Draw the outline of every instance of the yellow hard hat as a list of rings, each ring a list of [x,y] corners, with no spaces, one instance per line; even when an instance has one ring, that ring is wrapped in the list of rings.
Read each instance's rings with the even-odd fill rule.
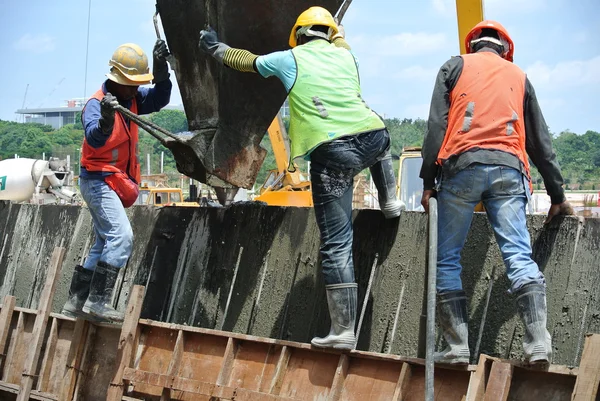
[[[153,76],[148,67],[148,58],[140,46],[132,43],[126,43],[117,48],[108,64],[111,66],[110,72],[105,75],[111,80],[122,85],[131,86],[137,86],[151,83]]]
[[[297,46],[297,39],[296,35],[298,28],[303,27],[317,25],[330,27],[332,37],[339,31],[337,25],[333,17],[329,11],[322,7],[314,6],[308,9],[299,15],[295,24],[291,31],[289,40],[289,44],[292,48]]]

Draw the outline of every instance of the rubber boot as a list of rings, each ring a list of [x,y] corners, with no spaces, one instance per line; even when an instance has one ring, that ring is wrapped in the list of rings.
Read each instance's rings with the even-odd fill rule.
[[[518,312],[524,324],[525,333],[523,343],[524,352],[526,361],[533,364],[545,364],[550,362],[552,350],[551,343],[551,336],[546,327],[547,319],[547,310],[545,284],[528,284],[516,291],[516,300]]]
[[[83,312],[82,310],[90,291],[90,285],[94,271],[86,269],[82,265],[77,265],[74,270],[69,291],[69,297],[62,309],[61,314],[71,318],[81,318],[96,322],[101,322],[105,320]]]
[[[470,354],[468,343],[468,330],[467,299],[463,290],[444,293],[438,295],[437,309],[440,328],[442,329],[444,338],[448,344],[447,348],[441,352],[436,352],[434,355],[435,362],[454,364],[469,364]]]
[[[119,312],[112,307],[111,300],[116,280],[120,269],[104,262],[99,262],[94,272],[90,287],[89,295],[83,307],[83,312],[88,313],[96,317],[102,318],[114,322],[122,322],[124,318],[123,313]]]
[[[397,188],[396,183],[396,179],[394,174],[391,154],[388,152],[384,158],[369,168],[370,170],[373,181],[378,191],[378,197],[380,208],[386,219],[390,219],[399,217],[402,211],[406,209],[405,203],[395,197]]]
[[[311,344],[316,347],[325,348],[331,348],[343,350],[353,350],[356,340],[354,332],[356,318],[357,302],[357,283],[343,283],[341,284],[326,285],[326,292],[328,305],[331,321],[331,327],[328,335],[322,338],[316,337],[311,340]]]

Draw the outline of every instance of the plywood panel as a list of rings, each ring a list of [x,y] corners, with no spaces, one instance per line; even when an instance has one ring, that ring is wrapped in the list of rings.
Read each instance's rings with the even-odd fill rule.
[[[330,390],[339,359],[339,354],[319,353],[319,352],[304,350],[294,350],[289,361],[287,371],[282,384],[280,395],[292,398],[298,398],[310,400],[326,399]]]
[[[270,381],[274,374],[280,352],[282,347],[244,341],[239,343],[230,378],[228,385],[234,387],[241,387],[255,391],[268,391]]]
[[[370,360],[354,358],[350,358],[350,362],[348,372],[340,400],[357,401],[371,400],[374,401],[388,401],[392,399],[395,391],[397,382],[401,371],[402,363]]]

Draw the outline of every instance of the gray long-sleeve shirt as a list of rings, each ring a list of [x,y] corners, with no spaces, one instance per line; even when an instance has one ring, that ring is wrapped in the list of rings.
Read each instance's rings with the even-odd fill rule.
[[[473,149],[451,158],[444,163],[443,167],[437,166],[436,161],[439,153],[448,127],[448,116],[450,108],[450,94],[461,76],[464,63],[462,57],[453,57],[442,66],[437,76],[432,97],[427,132],[425,136],[422,150],[423,162],[420,174],[423,181],[425,191],[434,188],[436,178],[441,168],[445,176],[451,176],[474,163],[504,165],[523,171],[523,166],[517,156],[503,151],[477,148]],[[548,194],[553,204],[558,204],[565,201],[564,191],[562,186],[564,182],[552,145],[551,137],[536,97],[534,89],[530,81],[526,79],[524,103],[524,115],[526,142],[526,151],[531,161],[537,168],[542,176]],[[479,51],[494,51],[485,48]]]

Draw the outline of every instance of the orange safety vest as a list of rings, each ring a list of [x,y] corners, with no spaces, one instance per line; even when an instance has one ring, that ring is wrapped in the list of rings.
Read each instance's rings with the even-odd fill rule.
[[[132,122],[128,125],[121,113],[116,112],[114,125],[112,133],[102,147],[98,148],[94,148],[88,144],[85,136],[82,151],[81,165],[88,171],[117,172],[127,173],[136,183],[140,183],[141,179],[141,175],[138,154],[138,126]],[[100,89],[90,98],[101,101],[104,96],[104,92]],[[130,111],[137,114],[137,105],[136,100],[134,97]],[[82,114],[85,112],[85,106]]]
[[[518,156],[529,179],[529,163],[526,151],[526,142],[524,118],[524,103],[526,75],[520,68],[491,52],[482,52],[473,54],[462,55],[464,63],[461,75],[450,95],[450,106],[447,131],[436,163],[441,166],[451,157],[475,149],[491,149],[503,151]]]

